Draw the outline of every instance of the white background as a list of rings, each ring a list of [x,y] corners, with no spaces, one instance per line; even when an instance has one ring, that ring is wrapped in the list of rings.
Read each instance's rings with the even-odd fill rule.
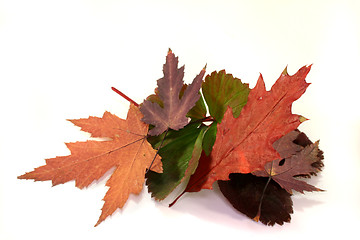
[[[225,238],[307,239],[315,237],[358,236],[360,206],[360,117],[359,106],[360,30],[360,2],[355,0],[323,1],[254,0],[250,1],[209,1],[191,0],[171,1],[73,0],[51,1],[1,0],[0,5],[0,209],[0,239],[193,239],[197,238],[206,239]],[[302,65],[314,64],[306,80],[312,83],[303,97],[293,105],[293,112],[311,119],[300,126],[313,141],[320,139],[320,147],[325,153],[325,168],[321,175],[311,182],[327,192],[294,194],[294,212],[291,223],[283,226],[266,227],[241,215],[230,206],[217,190],[185,195],[173,208],[167,208],[167,204],[153,201],[145,189],[139,196],[132,196],[125,207],[97,227],[93,227],[100,214],[107,176],[84,191],[75,188],[73,182],[54,187],[48,182],[19,181],[16,177],[45,163],[44,159],[69,154],[63,142],[83,141],[89,137],[66,120],[101,115],[106,109],[122,117],[126,116],[128,103],[110,90],[111,85],[119,88],[139,103],[155,89],[157,79],[162,76],[162,67],[169,47],[178,56],[181,64],[185,64],[185,81],[190,82],[207,63],[207,73],[223,69],[253,86],[261,72],[269,89],[287,65],[289,74],[294,74]]]

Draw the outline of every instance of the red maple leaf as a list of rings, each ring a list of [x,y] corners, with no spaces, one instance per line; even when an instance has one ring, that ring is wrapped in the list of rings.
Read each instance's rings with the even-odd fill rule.
[[[218,126],[217,136],[210,156],[202,155],[197,170],[191,178],[185,191],[188,192],[195,192],[204,189],[212,189],[212,184],[218,180],[229,180],[229,173],[248,173],[258,170],[263,170],[266,163],[281,158],[272,145],[274,142],[299,126],[301,122],[306,120],[304,117],[291,113],[291,109],[292,103],[300,97],[305,91],[309,84],[304,80],[310,70],[311,66],[304,66],[295,74],[291,76],[287,74],[286,69],[281,75],[273,86],[270,91],[267,91],[261,74],[255,87],[250,92],[247,103],[242,110],[238,118],[234,118],[230,108],[225,112],[223,120]]]

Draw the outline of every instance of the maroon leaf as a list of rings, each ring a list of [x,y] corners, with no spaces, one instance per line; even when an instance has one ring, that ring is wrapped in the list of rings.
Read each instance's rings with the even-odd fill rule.
[[[274,143],[274,147],[279,153],[281,158],[268,163],[265,165],[265,169],[261,171],[255,171],[253,174],[264,177],[270,177],[286,190],[290,193],[294,190],[302,193],[305,191],[323,191],[303,181],[298,179],[298,177],[309,177],[312,175],[316,175],[321,169],[323,165],[323,153],[319,148],[319,142],[312,143],[306,136],[305,134],[298,131],[293,131],[288,134]]]
[[[159,135],[169,128],[176,130],[179,130],[189,123],[186,115],[192,107],[193,107],[200,97],[199,91],[201,87],[203,77],[205,73],[205,68],[195,78],[192,83],[186,89],[182,97],[179,96],[181,90],[183,86],[184,66],[178,69],[178,58],[169,50],[163,69],[164,77],[158,80],[158,94],[164,105],[162,108],[158,103],[147,100],[144,101],[140,108],[141,111],[144,116],[142,120],[143,122],[156,126],[149,131],[149,135]]]

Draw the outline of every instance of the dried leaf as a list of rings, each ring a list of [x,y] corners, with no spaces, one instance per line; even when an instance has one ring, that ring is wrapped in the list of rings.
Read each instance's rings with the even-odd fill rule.
[[[291,194],[286,191],[275,182],[271,180],[267,185],[268,178],[264,177],[257,177],[251,174],[246,174],[232,173],[229,177],[230,180],[226,181],[218,181],[219,186],[222,193],[227,198],[234,208],[241,212],[250,218],[257,221],[259,220],[266,225],[273,225],[276,223],[282,226],[284,222],[290,222],[291,218],[290,214],[293,213]],[[262,201],[261,213],[258,217],[258,209],[261,199]],[[265,191],[264,190],[265,186],[267,186]]]
[[[258,176],[270,177],[291,194],[293,190],[303,193],[305,191],[323,191],[299,179],[299,176],[305,177],[309,177],[312,175],[316,175],[321,169],[323,165],[322,161],[323,159],[323,154],[319,147],[319,142],[311,143],[307,143],[304,147],[295,143],[295,142],[299,143],[298,136],[300,140],[306,136],[298,131],[293,131],[274,143],[274,147],[280,154],[280,158],[266,164],[264,170],[260,171],[255,171],[254,174]]]
[[[206,117],[207,111],[202,95],[200,95],[200,97],[198,101],[196,102],[194,107],[190,109],[186,116],[190,118],[191,118],[192,121],[202,119]],[[163,102],[160,98],[158,88],[156,88],[155,91],[155,93],[150,95],[146,98],[146,101],[149,101],[153,103],[157,103],[162,109],[164,107],[164,103]],[[185,91],[188,86],[187,84],[184,84],[179,94],[180,100],[184,94]]]
[[[73,180],[75,180],[76,187],[81,188],[87,187],[94,181],[102,177],[106,172],[115,166],[115,170],[112,174],[106,185],[110,187],[104,198],[105,203],[102,209],[102,213],[98,221],[95,226],[96,226],[117,209],[123,207],[128,198],[130,193],[139,194],[143,187],[145,172],[154,158],[156,152],[147,141],[146,135],[149,127],[141,121],[142,115],[138,108],[131,104],[126,120],[117,117],[107,112],[106,111],[102,118],[91,117],[87,119],[71,120],[74,124],[79,126],[84,130],[89,132],[95,137],[104,137],[113,139],[108,141],[88,141],[84,142],[68,143],[67,146],[71,152],[71,155],[58,157],[46,160],[46,165],[37,168],[33,171],[18,177],[20,179],[33,179],[36,181],[42,181],[51,180],[54,186],[60,184]],[[157,157],[152,167],[153,171],[161,172],[162,170],[160,157]]]
[[[279,154],[275,150],[272,145],[278,139],[289,132],[297,128],[304,118],[300,116],[291,113],[291,104],[304,93],[309,83],[306,83],[305,78],[311,67],[303,67],[297,73],[292,76],[285,74],[281,75],[270,91],[266,91],[263,79],[261,75],[255,88],[251,90],[248,98],[248,102],[242,110],[238,118],[234,118],[230,107],[226,112],[223,119],[218,126],[216,140],[211,153],[209,157],[202,156],[195,174],[191,177],[190,181],[185,191],[192,192],[200,191],[202,189],[212,189],[212,184],[217,180],[228,180],[229,173],[249,173],[258,170],[262,170],[266,163],[280,158]]]
[[[197,75],[191,84],[184,90],[184,94],[180,99],[180,92],[183,86],[184,67],[178,68],[178,58],[169,50],[163,70],[164,74],[164,77],[158,80],[158,94],[164,105],[162,109],[160,105],[149,100],[145,100],[141,106],[140,109],[144,116],[141,121],[156,126],[150,130],[148,134],[151,135],[158,135],[169,129],[178,130],[184,127],[189,122],[186,116],[190,109],[194,107],[195,103],[199,100],[200,96],[199,92],[202,82],[203,77],[205,73],[205,69],[202,70],[199,75]]]

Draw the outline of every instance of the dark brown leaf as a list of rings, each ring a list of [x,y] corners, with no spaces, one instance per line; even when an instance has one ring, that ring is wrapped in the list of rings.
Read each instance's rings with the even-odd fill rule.
[[[257,177],[251,174],[245,174],[233,173],[229,175],[230,181],[218,181],[219,186],[222,193],[237,210],[243,213],[250,218],[261,221],[264,225],[273,225],[276,223],[281,225],[285,222],[290,222],[291,217],[290,214],[293,213],[292,205],[291,194],[286,191],[275,182],[271,180],[265,190],[263,197],[262,196],[264,189],[269,178],[267,177]],[[261,214],[259,215],[259,219],[256,219],[258,213],[261,197],[262,199]]]

